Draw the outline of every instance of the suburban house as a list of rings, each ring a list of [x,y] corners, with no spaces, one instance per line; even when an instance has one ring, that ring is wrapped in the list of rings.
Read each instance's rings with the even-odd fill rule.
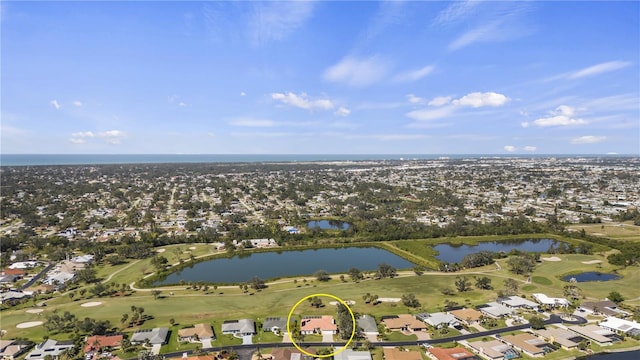
[[[603,321],[599,323],[600,327],[617,333],[626,335],[635,336],[640,335],[640,323],[633,321],[626,320],[614,317],[608,317]]]
[[[191,327],[178,330],[178,340],[182,342],[200,342],[203,340],[215,340],[214,332],[211,324],[199,323]]]
[[[106,336],[100,335],[94,335],[87,338],[85,342],[84,352],[87,359],[92,359],[95,355],[100,353],[102,349],[109,348],[115,348],[120,347],[123,339],[123,335],[110,335]]]
[[[308,355],[301,352],[295,348],[274,348],[271,353],[272,360],[313,360],[314,358]],[[310,348],[306,348],[305,351],[309,353],[314,354],[318,352],[314,349]]]
[[[629,313],[623,310],[619,309],[617,304],[609,300],[602,300],[604,301],[590,302],[584,302],[580,305],[579,310],[581,310],[588,314],[600,314],[608,316],[621,316],[625,317],[629,315]]]
[[[466,349],[461,347],[449,348],[444,348],[432,347],[428,349],[429,353],[438,360],[479,360],[479,358],[472,353]]]
[[[497,302],[489,302],[479,307],[480,312],[484,314],[493,318],[501,318],[512,314],[513,310],[510,308]]]
[[[427,328],[426,324],[420,321],[413,316],[409,314],[399,314],[401,315],[389,316],[382,317],[382,321],[389,330],[396,331],[425,331]]]
[[[498,340],[492,340],[488,341],[482,341],[468,342],[468,346],[472,348],[475,352],[489,359],[494,360],[508,360],[521,357],[519,353],[509,345],[502,342]]]
[[[24,358],[27,360],[43,360],[45,356],[50,355],[53,359],[57,359],[61,353],[68,349],[74,348],[74,344],[73,340],[69,340],[59,341],[51,339],[47,339],[47,340],[35,346],[35,348]]]
[[[333,316],[325,315],[320,316],[306,316],[301,319],[301,332],[303,335],[318,334],[337,334],[337,326],[335,323]]]
[[[611,345],[615,341],[619,340],[619,338],[614,332],[609,330],[593,324],[591,324],[584,326],[580,326],[576,325],[568,327],[568,329],[588,339],[597,343],[598,345],[603,346]]]
[[[372,360],[371,352],[367,351],[356,351],[352,349],[344,349],[344,350],[334,355],[334,360]],[[338,351],[337,347],[334,351]]]
[[[384,360],[422,360],[422,355],[417,351],[403,350],[393,347],[383,347]]]
[[[375,320],[372,316],[368,315],[362,315],[356,319],[356,323],[358,328],[362,330],[362,333],[366,335],[372,335],[376,336],[379,334],[377,326]]]
[[[256,326],[254,320],[250,319],[242,319],[238,320],[230,320],[224,321],[221,327],[223,334],[230,334],[243,336],[254,335],[256,334]]]
[[[481,318],[482,314],[481,312],[474,309],[468,308],[462,309],[449,311],[449,314],[453,315],[458,321],[467,325],[472,325],[478,323]]]
[[[266,317],[263,323],[262,329],[263,331],[274,332],[280,331],[284,333],[287,331],[287,322],[286,324],[287,318],[285,317]]]
[[[557,343],[563,348],[569,350],[573,349],[577,347],[581,341],[585,340],[585,338],[579,335],[574,332],[564,329],[560,328],[549,328],[547,329],[537,330],[533,331],[540,337],[552,343]]]
[[[534,309],[538,308],[538,304],[529,300],[523,298],[519,296],[511,296],[499,298],[495,301],[510,308],[523,308]]]
[[[29,294],[24,292],[18,291],[10,291],[6,292],[0,293],[0,304],[7,303],[11,304],[19,302],[22,299],[31,295]]]
[[[501,337],[500,339],[513,347],[529,356],[536,357],[543,356],[547,353],[555,350],[552,346],[543,340],[529,333],[522,333],[515,335],[506,335]]]
[[[33,343],[29,341],[7,340],[0,340],[0,357],[4,360],[13,360],[31,347]]]
[[[167,336],[169,331],[167,327],[158,327],[160,328],[146,329],[138,330],[133,333],[129,341],[133,344],[144,344],[148,339],[150,344],[155,345],[161,344],[165,344],[167,340]]]
[[[417,317],[424,322],[436,328],[449,327],[454,327],[459,325],[458,320],[452,315],[447,313],[439,312],[428,314],[418,314]]]
[[[534,293],[533,296],[534,298],[538,303],[552,307],[565,307],[569,305],[570,304],[568,300],[564,298],[560,298],[548,297],[547,295],[540,293]]]

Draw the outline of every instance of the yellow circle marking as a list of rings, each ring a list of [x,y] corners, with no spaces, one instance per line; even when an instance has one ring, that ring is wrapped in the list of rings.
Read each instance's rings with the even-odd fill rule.
[[[318,293],[309,295],[301,299],[293,306],[288,315],[287,322],[287,332],[289,335],[292,343],[298,350],[307,355],[318,358],[325,358],[333,356],[345,350],[349,345],[352,341],[355,335],[356,331],[356,323],[353,311],[351,309],[345,301],[331,294]],[[320,355],[312,354],[304,350],[296,343],[291,334],[290,327],[291,318],[295,309],[303,302],[308,299],[313,297],[328,297],[333,299],[345,306],[349,313],[351,317],[353,326],[352,329],[352,333],[349,339],[345,345],[341,348],[332,353],[324,355]]]

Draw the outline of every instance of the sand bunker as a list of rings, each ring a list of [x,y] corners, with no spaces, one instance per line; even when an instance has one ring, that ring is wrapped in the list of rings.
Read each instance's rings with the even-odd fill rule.
[[[589,261],[582,261],[583,264],[587,264],[588,265],[602,263],[602,260],[591,260]]]
[[[31,322],[27,322],[21,323],[16,325],[16,328],[29,328],[42,325],[43,323],[43,321],[33,321]]]
[[[197,248],[195,247],[189,247],[190,250],[194,250]]]
[[[401,300],[401,298],[378,298],[377,301],[380,302],[400,302]]]
[[[549,257],[541,258],[541,260],[555,262],[557,262],[563,260],[559,258],[554,256],[555,257]]]
[[[98,306],[102,304],[102,302],[87,302],[89,303],[85,303],[80,306],[82,307],[91,307]]]
[[[351,300],[345,300],[345,303],[348,305],[354,305],[355,303],[355,301]],[[328,303],[331,305],[337,305],[338,302],[336,301],[332,301]]]
[[[45,310],[41,309],[30,309],[26,310],[27,313],[36,314],[41,313]]]
[[[160,249],[156,250],[158,253],[162,253],[166,251],[166,249]]]

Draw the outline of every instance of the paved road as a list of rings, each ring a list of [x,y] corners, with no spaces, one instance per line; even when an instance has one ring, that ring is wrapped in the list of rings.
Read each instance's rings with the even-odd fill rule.
[[[520,325],[461,335],[445,338],[415,341],[371,342],[372,346],[406,346],[428,344],[437,344],[495,335],[506,332],[527,329],[531,326],[529,323]],[[240,360],[250,360],[253,353],[260,348],[269,348],[292,347],[293,345],[289,343],[261,343],[263,344],[239,345],[234,345],[219,347],[203,348],[202,351],[216,351],[225,350],[229,351],[234,350],[238,355]],[[575,315],[576,321],[569,321],[563,320],[559,315],[551,315],[549,319],[545,321],[545,325],[564,323],[573,325],[587,323],[587,320]],[[345,345],[345,342],[332,342],[328,343],[322,342],[306,342],[302,343],[305,347],[341,347]],[[166,357],[181,357],[185,351],[162,354]],[[191,355],[194,351],[187,351]],[[358,341],[357,345],[363,344]]]

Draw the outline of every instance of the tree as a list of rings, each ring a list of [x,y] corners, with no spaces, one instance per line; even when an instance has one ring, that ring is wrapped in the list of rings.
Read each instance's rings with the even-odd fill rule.
[[[173,326],[175,325],[175,320],[174,318],[170,318],[169,321],[170,325]]]
[[[544,321],[541,317],[535,316],[534,316],[529,319],[529,322],[532,329],[537,330],[544,329],[545,327]]]
[[[353,322],[350,313],[346,307],[341,303],[337,303],[337,322],[338,332],[342,340],[346,340],[350,338],[353,331]]]
[[[477,278],[476,277],[476,282],[475,284],[476,288],[484,290],[488,290],[492,289],[491,283],[491,279],[485,276]]]
[[[151,264],[155,267],[157,271],[161,271],[165,269],[166,264],[168,263],[168,259],[166,257],[159,255],[155,255],[151,260]]]
[[[358,269],[354,267],[353,267],[348,270],[348,273],[353,282],[359,281],[363,277],[361,271]]]
[[[124,313],[121,318],[120,323],[121,321],[122,326],[125,326],[123,325],[127,322],[129,315],[126,313]]]
[[[154,297],[155,300],[156,298],[156,301],[161,293],[161,291],[156,289],[155,289],[151,291],[151,293]]]
[[[385,263],[383,263],[378,265],[378,269],[376,275],[380,278],[384,278],[389,277],[394,278],[397,274],[397,270],[392,266]]]
[[[91,268],[85,268],[87,269],[83,269],[76,271],[76,278],[80,281],[82,281],[86,283],[90,283],[98,281],[97,276],[97,272],[95,269]]]
[[[624,301],[624,299],[622,295],[617,291],[613,291],[609,293],[608,298],[611,301],[618,304]]]
[[[528,254],[518,256],[514,256],[510,257],[507,261],[507,265],[510,267],[510,271],[516,274],[521,275],[531,273],[536,265],[534,257]]]
[[[322,300],[318,297],[315,296],[311,298],[310,301],[311,306],[316,307],[314,308],[319,308],[323,306]]]
[[[404,305],[408,307],[415,308],[419,307],[421,306],[420,302],[416,299],[414,294],[410,293],[411,294],[403,294],[401,298]]]
[[[331,278],[326,270],[319,270],[314,273],[314,278],[315,276],[318,281],[329,281]]]
[[[457,276],[455,281],[455,285],[458,291],[461,292],[465,292],[471,290],[471,282],[464,276]]]
[[[509,278],[509,279],[504,280],[504,295],[507,296],[513,296],[517,294],[519,285],[517,281],[513,279]]]
[[[260,290],[265,288],[267,287],[264,280],[256,276],[249,281],[249,285],[252,289],[256,290]]]

